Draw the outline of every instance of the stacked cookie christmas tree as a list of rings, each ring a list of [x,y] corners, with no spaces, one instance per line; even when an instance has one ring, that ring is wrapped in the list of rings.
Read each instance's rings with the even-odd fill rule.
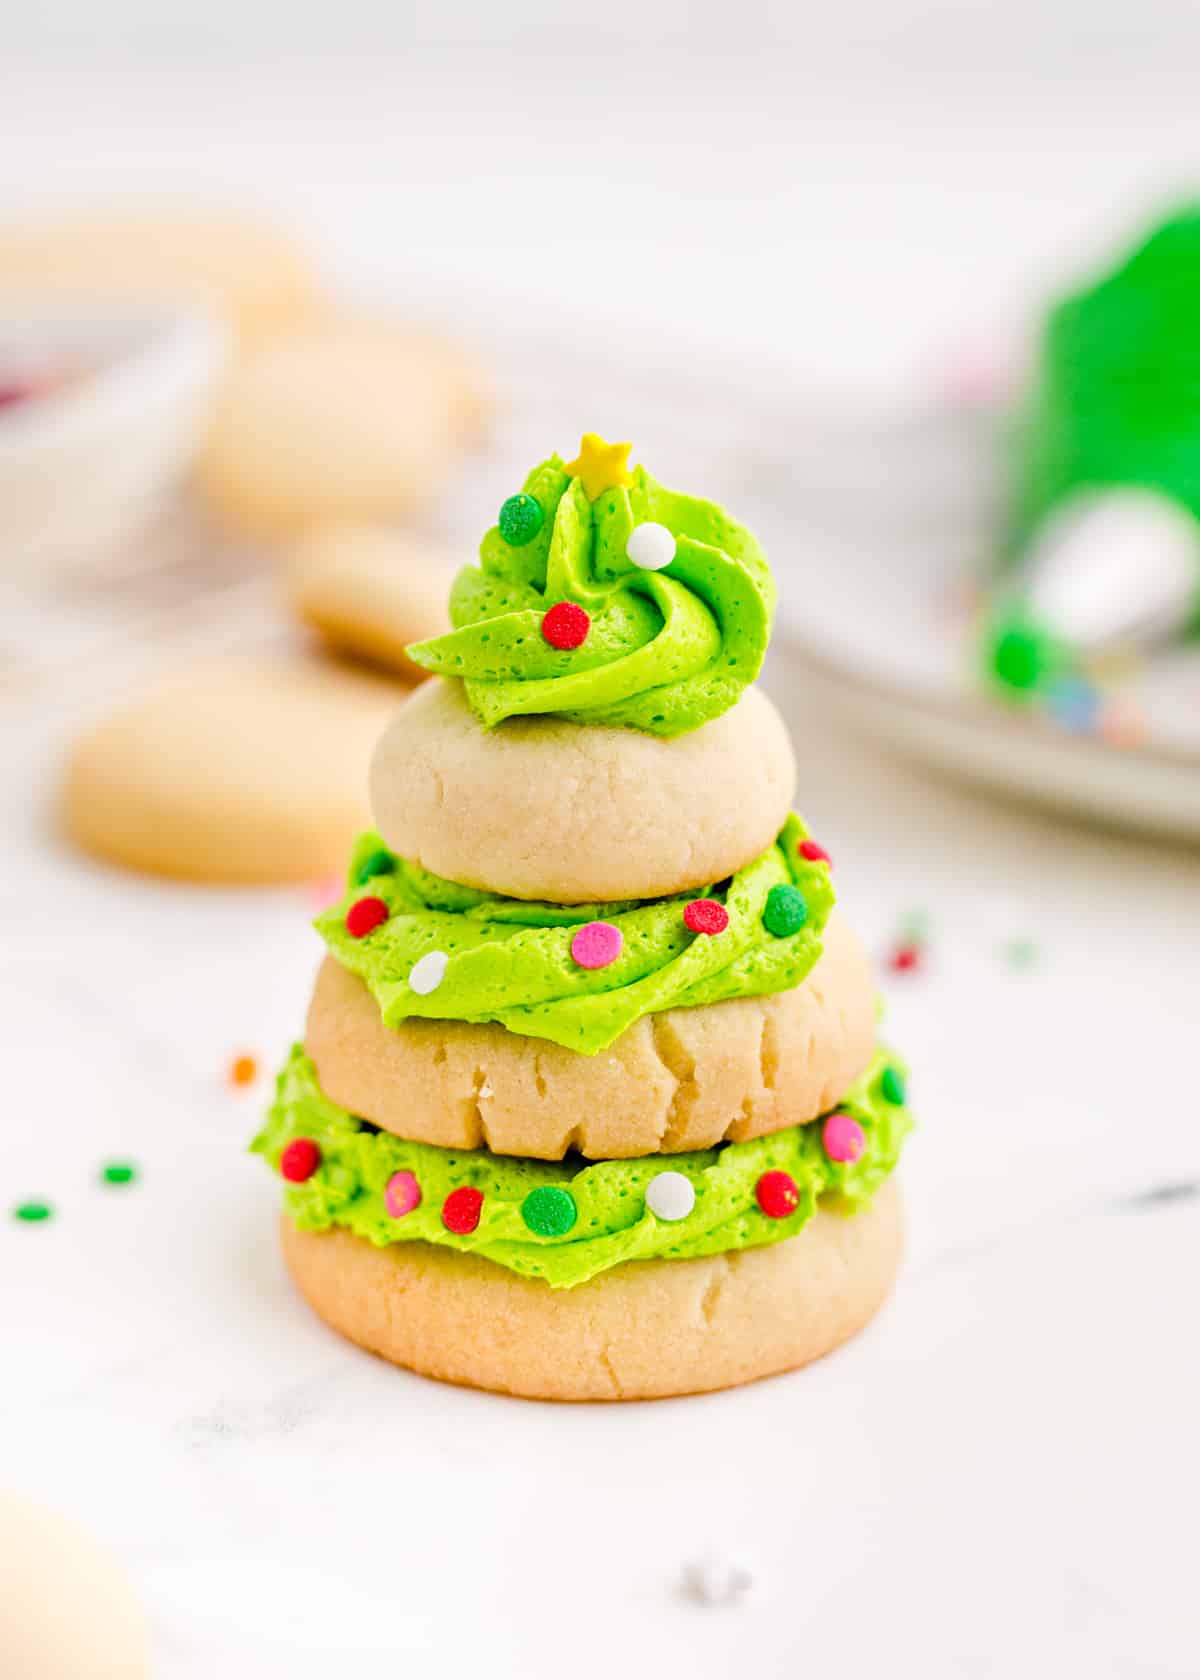
[[[450,633],[409,651],[437,676],[406,702],[378,745],[370,780],[376,831],[355,847],[345,900],[316,923],[327,945],[302,1044],[291,1053],[257,1149],[285,1180],[284,1252],[300,1288],[323,1319],[366,1348],[430,1376],[533,1397],[629,1398],[716,1389],[807,1363],[861,1329],[888,1292],[899,1256],[899,1208],[891,1176],[908,1123],[902,1069],[876,1046],[874,985],[860,947],[836,911],[828,857],[790,810],[795,768],[785,726],[755,682],[769,639],[775,587],[755,538],[714,504],[664,489],[619,446],[586,436],[577,460],[538,465],[452,587]]]

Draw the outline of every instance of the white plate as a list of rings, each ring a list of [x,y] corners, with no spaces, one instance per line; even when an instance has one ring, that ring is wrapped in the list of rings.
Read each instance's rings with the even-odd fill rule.
[[[69,366],[81,370],[61,386],[0,410],[0,525],[3,529],[2,562],[4,569],[42,578],[71,567],[102,571],[114,562],[182,478],[193,454],[211,394],[227,355],[227,334],[215,320],[170,306],[56,305],[5,298],[0,317],[0,369]]]
[[[1078,731],[1048,715],[1005,704],[987,691],[980,678],[972,595],[984,573],[998,505],[998,415],[978,409],[947,407],[860,433],[849,457],[850,436],[842,435],[836,474],[801,448],[786,473],[786,494],[760,515],[781,583],[780,640],[803,663],[816,696],[848,721],[942,768],[1004,792],[1125,825],[1200,838],[1200,644],[1173,649],[1106,688],[1112,718],[1135,717],[1138,727],[1122,740]],[[785,523],[793,534],[790,554],[780,555],[779,530]]]

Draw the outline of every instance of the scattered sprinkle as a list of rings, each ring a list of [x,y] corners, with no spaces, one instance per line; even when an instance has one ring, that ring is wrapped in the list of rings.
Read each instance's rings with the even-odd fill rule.
[[[392,1174],[385,1187],[384,1196],[385,1208],[392,1219],[403,1218],[417,1208],[422,1200],[422,1193],[416,1175],[404,1168]]]
[[[1075,732],[1090,733],[1096,724],[1100,706],[1100,698],[1096,689],[1082,678],[1067,676],[1055,680],[1046,691],[1046,708],[1050,716],[1062,726]]]
[[[767,1217],[775,1219],[784,1218],[795,1212],[799,1204],[799,1192],[795,1181],[790,1174],[782,1170],[772,1170],[762,1174],[755,1185],[755,1196],[761,1210]]]
[[[796,886],[777,883],[768,893],[762,919],[767,931],[776,937],[787,937],[798,931],[808,919],[808,907],[805,898]]]
[[[257,1078],[259,1069],[257,1059],[249,1053],[242,1053],[233,1058],[229,1068],[229,1080],[235,1087],[245,1087],[253,1084]]]
[[[498,524],[501,537],[510,547],[523,547],[533,541],[542,529],[546,517],[540,501],[527,493],[521,492],[507,498],[499,509]]]
[[[28,1201],[18,1204],[13,1211],[14,1217],[19,1221],[26,1223],[38,1223],[48,1221],[53,1215],[53,1210],[50,1204],[39,1201]]]
[[[136,1181],[138,1175],[136,1167],[131,1163],[123,1161],[109,1162],[102,1168],[101,1179],[104,1184],[111,1186],[126,1186]]]
[[[682,1588],[685,1595],[694,1602],[705,1607],[727,1607],[739,1602],[754,1586],[754,1575],[745,1564],[714,1553],[708,1553],[685,1564],[682,1577]]]
[[[646,521],[633,529],[626,543],[626,556],[635,567],[649,571],[659,571],[671,564],[676,554],[676,539],[667,527],[658,522]]]
[[[572,958],[580,967],[590,970],[596,970],[608,966],[620,956],[623,948],[623,936],[620,930],[611,923],[596,921],[585,924],[576,930],[572,938],[570,947]]]
[[[574,650],[583,644],[590,630],[590,617],[585,610],[574,602],[564,601],[557,603],[546,612],[541,622],[541,632],[547,643],[560,651]]]
[[[1005,960],[1012,967],[1023,970],[1028,970],[1037,964],[1039,957],[1038,945],[1029,937],[1019,937],[1007,941],[1002,949]]]
[[[688,930],[699,935],[716,935],[725,931],[729,924],[729,913],[717,900],[707,899],[697,899],[689,903],[685,908],[683,914],[683,921]]]
[[[929,938],[932,927],[933,919],[931,912],[925,906],[914,906],[905,911],[900,920],[900,930],[898,942],[918,944],[925,942]]]
[[[887,960],[887,966],[892,972],[899,973],[914,971],[922,965],[922,947],[914,942],[905,942],[894,947]]]
[[[854,1163],[861,1157],[866,1146],[866,1137],[862,1126],[853,1116],[839,1111],[829,1116],[823,1124],[822,1141],[826,1155],[830,1160],[841,1163]]]
[[[544,1185],[531,1191],[521,1203],[521,1214],[526,1227],[536,1235],[551,1237],[562,1236],[572,1229],[577,1219],[576,1203],[570,1192],[560,1186]]]
[[[281,1155],[279,1168],[281,1176],[290,1183],[303,1183],[313,1176],[321,1162],[321,1151],[315,1141],[302,1136],[293,1140],[288,1144]]]
[[[418,995],[427,996],[439,988],[443,981],[447,970],[449,959],[448,953],[441,951],[432,951],[419,958],[410,971],[408,981],[411,990]]]
[[[1145,742],[1148,732],[1146,721],[1141,711],[1130,700],[1109,701],[1101,709],[1096,732],[1107,745],[1124,750],[1135,749]]]
[[[694,1187],[686,1175],[677,1171],[665,1171],[656,1175],[647,1185],[645,1196],[647,1208],[658,1218],[667,1222],[677,1222],[689,1216],[695,1205],[696,1195]]]
[[[797,850],[799,855],[809,861],[818,862],[824,862],[828,865],[832,866],[832,861],[827,851],[815,839],[807,838],[799,843]]]
[[[883,1096],[890,1103],[897,1106],[902,1105],[906,1098],[906,1086],[904,1078],[899,1069],[894,1066],[887,1066],[881,1077],[880,1088]]]
[[[474,1232],[479,1224],[484,1197],[483,1192],[472,1186],[462,1186],[449,1193],[444,1201],[442,1209],[442,1221],[445,1228],[453,1234],[465,1235]]]
[[[364,938],[389,919],[390,912],[385,901],[375,896],[366,896],[354,902],[347,911],[345,919],[345,926],[348,933],[356,939]]]

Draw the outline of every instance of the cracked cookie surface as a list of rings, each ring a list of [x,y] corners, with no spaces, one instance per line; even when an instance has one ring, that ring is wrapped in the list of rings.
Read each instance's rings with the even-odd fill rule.
[[[808,1122],[834,1106],[873,1057],[876,1029],[875,993],[868,961],[853,931],[835,912],[824,931],[824,951],[804,983],[790,991],[664,1012],[638,1020],[606,1050],[591,1057],[493,1025],[413,1020],[388,1029],[364,983],[329,957],[318,974],[304,1041],[326,1095],[340,1106],[399,1136],[449,1147],[559,1160],[571,1148],[592,1160],[706,1149],[723,1140],[740,1141]]]

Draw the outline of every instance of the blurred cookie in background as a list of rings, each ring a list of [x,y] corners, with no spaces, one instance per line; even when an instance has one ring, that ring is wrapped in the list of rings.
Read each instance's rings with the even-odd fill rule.
[[[314,533],[296,544],[282,575],[287,606],[336,652],[347,654],[398,673],[412,683],[423,681],[429,674],[408,659],[406,645],[446,633],[450,627],[447,601],[455,566],[448,556],[433,550],[423,541],[382,526],[339,524]]]
[[[342,869],[353,838],[370,820],[366,791],[368,762],[381,729],[409,690],[392,679],[312,655],[262,656],[202,664],[125,705],[88,730],[73,747],[66,764],[61,809],[66,832],[80,848],[106,861],[152,874],[203,882],[278,884],[316,879]]]
[[[115,1558],[72,1521],[28,1499],[7,1493],[0,1497],[0,1674],[18,1680],[148,1680],[150,1673],[149,1627],[128,1580]]]
[[[374,321],[330,320],[253,348],[233,370],[217,402],[196,478],[201,490],[231,529],[258,538],[284,538],[336,521],[405,519],[430,501],[440,491],[458,450],[477,436],[484,410],[481,389],[449,347],[413,331]]]
[[[52,298],[121,301],[153,300],[202,306],[230,324],[244,346],[312,322],[329,308],[325,291],[301,250],[271,226],[237,215],[109,210],[0,226],[0,292],[45,302]]]

